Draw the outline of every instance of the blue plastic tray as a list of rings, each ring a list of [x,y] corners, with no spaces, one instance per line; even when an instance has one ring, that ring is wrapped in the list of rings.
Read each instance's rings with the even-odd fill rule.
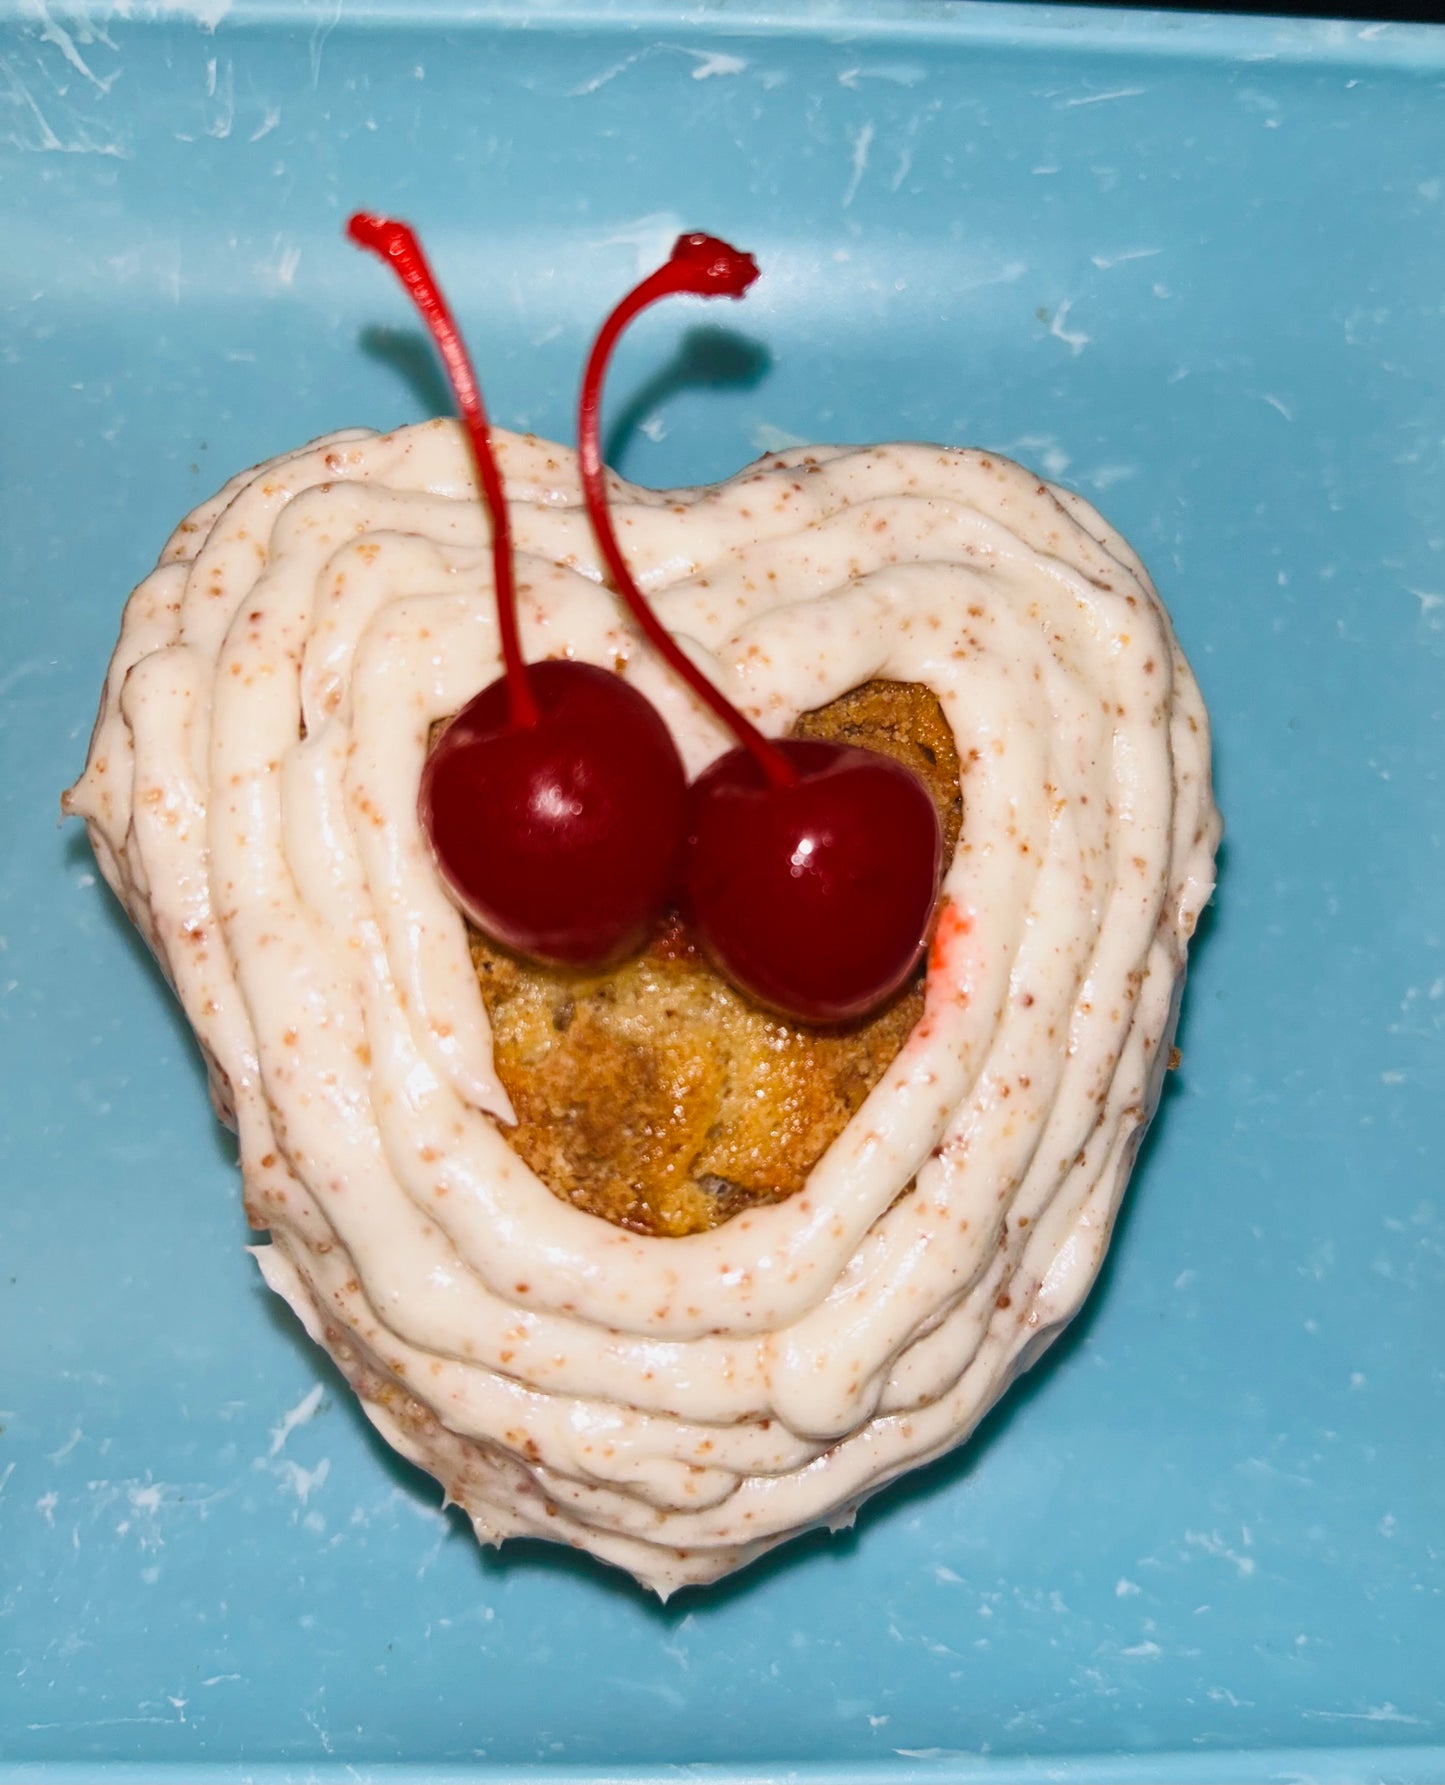
[[[1419,29],[842,1],[813,7],[133,4],[100,11],[0,0],[1,430],[0,842],[0,1777],[6,1779],[676,1779],[925,1780],[1434,1780],[1444,1778],[1445,811],[1445,122],[1445,33]],[[565,436],[583,344],[607,303],[685,227],[710,227],[756,250],[767,276],[725,319],[677,307],[639,327],[615,379],[615,455],[652,483],[717,476],[783,439],[921,436],[1011,451],[1101,503],[1153,564],[1213,707],[1228,837],[1218,909],[1200,941],[1176,1076],[1098,1291],[1076,1328],[970,1447],[875,1502],[850,1536],[806,1539],[724,1588],[661,1608],[587,1561],[532,1546],[482,1558],[424,1480],[386,1454],[247,1260],[230,1145],[211,1121],[189,1037],[55,802],[78,765],[121,601],[181,512],[238,467],[339,424],[419,418],[445,401],[397,296],[339,235],[358,203],[419,222],[470,331],[499,420]]]

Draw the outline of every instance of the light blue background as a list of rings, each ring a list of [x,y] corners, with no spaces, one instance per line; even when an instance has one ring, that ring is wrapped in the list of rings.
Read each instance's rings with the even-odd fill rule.
[[[723,1779],[1434,1779],[1445,1776],[1442,1579],[1445,987],[1441,764],[1445,761],[1445,35],[1435,31],[920,5],[704,8],[231,6],[92,12],[0,0],[0,583],[0,1778],[318,1778],[672,1777],[688,1761]],[[612,382],[617,462],[652,483],[718,477],[783,438],[929,437],[1007,450],[1099,501],[1155,569],[1212,707],[1228,840],[1180,1036],[1185,1050],[1096,1295],[1073,1332],[966,1450],[883,1496],[842,1539],[807,1538],[727,1586],[660,1607],[586,1560],[528,1545],[482,1558],[425,1480],[387,1454],[249,1264],[229,1141],[214,1127],[186,1030],[55,806],[83,746],[122,600],[181,513],[238,467],[338,424],[403,422],[444,402],[399,293],[339,235],[345,212],[364,203],[419,223],[470,335],[496,419],[567,438],[581,354],[604,309],[681,227],[708,227],[756,251],[766,276],[742,308],[668,310],[636,328]]]

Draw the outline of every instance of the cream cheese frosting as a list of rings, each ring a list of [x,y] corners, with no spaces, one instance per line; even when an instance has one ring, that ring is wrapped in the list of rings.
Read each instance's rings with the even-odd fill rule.
[[[614,484],[620,542],[663,622],[728,697],[770,735],[872,677],[925,683],[938,696],[964,763],[962,833],[946,872],[922,1018],[876,1088],[794,1197],[680,1239],[614,1227],[555,1198],[507,1144],[510,1118],[461,917],[444,892],[416,818],[417,787],[432,728],[500,672],[486,520],[460,428],[441,420],[387,434],[341,432],[241,475],[183,521],[127,606],[86,768],[65,806],[86,819],[101,868],[173,983],[206,1054],[217,1110],[235,1125],[260,1271],[342,1369],[385,1438],[437,1477],[487,1543],[526,1533],[580,1546],[664,1593],[722,1576],[803,1528],[846,1523],[867,1494],[959,1442],[1076,1311],[1094,1278],[1168,1059],[1190,935],[1211,890],[1219,822],[1211,800],[1207,717],[1143,564],[1090,506],[997,455],[921,445],[790,449],[716,486],[661,492]],[[694,775],[732,741],[655,658],[605,588],[570,449],[499,431],[496,442],[516,535],[521,633],[528,658],[567,656],[615,668],[657,704]]]

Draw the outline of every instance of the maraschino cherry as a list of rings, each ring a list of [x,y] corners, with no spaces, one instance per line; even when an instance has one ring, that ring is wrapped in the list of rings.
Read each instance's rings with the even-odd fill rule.
[[[758,274],[753,259],[710,236],[680,237],[670,260],[626,296],[603,325],[586,365],[579,408],[579,461],[584,497],[613,583],[650,642],[741,742],[712,764],[689,790],[682,880],[686,913],[718,969],[752,998],[795,1020],[835,1024],[863,1016],[902,987],[918,962],[927,938],[940,880],[942,840],[937,811],[916,775],[879,753],[819,740],[768,740],[704,677],[656,619],[627,567],[610,518],[600,446],[600,392],[608,360],[626,324],[654,302],[674,293],[741,296]]]
[[[411,296],[440,352],[463,418],[491,520],[493,576],[504,674],[471,700],[447,727],[422,770],[418,810],[441,875],[461,909],[491,938],[531,958],[563,966],[602,967],[639,947],[674,893],[683,825],[686,778],[671,734],[653,706],[620,677],[588,664],[551,660],[527,666],[518,640],[510,520],[477,382],[462,339],[414,233],[405,223],[360,213],[348,223],[348,235],[390,264]]]

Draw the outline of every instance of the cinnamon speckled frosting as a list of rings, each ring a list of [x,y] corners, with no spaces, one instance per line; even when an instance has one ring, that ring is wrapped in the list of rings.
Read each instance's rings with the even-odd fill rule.
[[[1090,506],[996,455],[918,445],[788,450],[717,486],[660,493],[617,485],[619,538],[665,623],[740,708],[771,734],[871,677],[925,683],[939,698],[963,761],[964,826],[946,875],[921,1022],[797,1195],[682,1239],[633,1234],[559,1201],[516,1155],[463,921],[442,890],[415,812],[430,729],[500,672],[486,527],[460,429],[438,421],[388,434],[342,432],[239,476],[182,523],[127,606],[85,772],[65,802],[86,819],[100,865],[176,988],[208,1060],[217,1107],[235,1126],[261,1272],[340,1365],[383,1435],[437,1477],[488,1543],[521,1533],[561,1540],[618,1565],[660,1592],[720,1577],[806,1527],[841,1524],[883,1482],[957,1444],[1075,1312],[1093,1280],[1167,1061],[1190,934],[1210,893],[1217,833],[1202,700],[1142,564]],[[605,588],[568,448],[499,433],[497,443],[516,533],[523,642],[528,656],[567,655],[618,669],[658,705],[694,774],[731,741],[644,647]]]

